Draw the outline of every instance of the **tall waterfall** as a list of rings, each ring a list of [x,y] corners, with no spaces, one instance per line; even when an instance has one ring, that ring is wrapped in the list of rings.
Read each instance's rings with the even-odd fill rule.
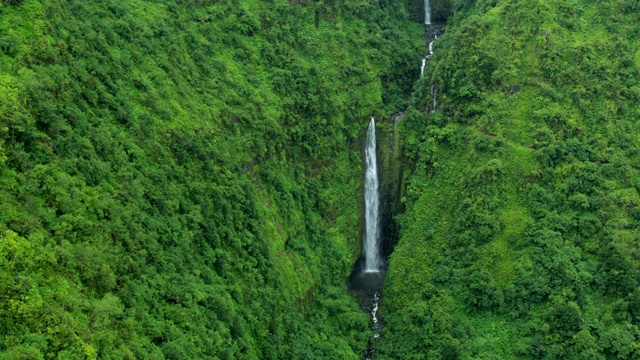
[[[379,271],[382,261],[380,257],[379,245],[380,231],[379,212],[380,208],[379,201],[376,150],[375,122],[372,117],[369,125],[367,134],[365,155],[366,155],[365,201],[365,216],[366,230],[364,242],[365,267],[364,272],[375,272]]]
[[[430,0],[424,0],[425,18],[425,22],[423,22],[427,25],[430,25],[431,23],[431,13]]]

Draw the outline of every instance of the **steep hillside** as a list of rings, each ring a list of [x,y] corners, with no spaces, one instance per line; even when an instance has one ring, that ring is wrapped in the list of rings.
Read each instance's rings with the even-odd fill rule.
[[[367,317],[346,294],[345,280],[359,252],[360,240],[358,232],[361,170],[359,135],[371,116],[387,116],[404,104],[416,75],[417,63],[421,26],[407,21],[401,2],[354,0],[340,2],[310,1],[125,1],[25,0],[0,3],[0,359],[144,359],[360,358],[367,339]]]
[[[401,219],[401,239],[390,261],[383,308],[387,323],[380,359],[640,359],[640,157],[640,7],[637,1],[482,0],[458,2],[455,17],[435,47],[435,54],[415,92],[414,105],[403,124],[404,151],[414,162],[405,197],[407,210]]]

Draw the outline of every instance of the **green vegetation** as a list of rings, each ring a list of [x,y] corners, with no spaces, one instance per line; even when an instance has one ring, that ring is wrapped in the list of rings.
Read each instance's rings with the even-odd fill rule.
[[[380,350],[383,359],[640,359],[640,122],[640,4],[636,1],[480,0],[457,2],[457,12],[443,37],[435,44],[435,55],[415,90],[414,101],[403,124],[404,153],[414,162],[405,194],[406,212],[400,217],[401,239],[391,259],[382,310],[388,323]],[[431,113],[433,89],[437,97],[436,111]]]
[[[404,106],[416,77],[421,26],[409,22],[400,1],[349,0],[337,2],[304,0],[130,1],[26,0],[0,2],[0,359],[196,359],[360,358],[367,340],[367,318],[346,293],[345,279],[359,253],[358,229],[361,174],[358,137],[371,116],[384,117]]]
[[[382,359],[640,359],[640,16],[640,4],[634,0],[460,0],[422,78],[414,85],[419,66],[421,26],[406,19],[421,17],[419,0],[291,0],[143,1],[15,0],[0,2],[0,359],[216,359],[361,358],[368,338],[367,317],[347,294],[345,281],[360,250],[361,138],[370,117],[385,118],[409,105],[400,123],[380,123],[383,166],[394,170],[382,187],[402,191],[405,213],[396,217],[402,231],[390,262],[382,310],[387,324],[377,354]],[[433,1],[435,17],[449,18],[452,1]],[[399,152],[409,160],[403,186],[393,186],[399,177]],[[396,199],[387,193],[384,201],[400,209]]]

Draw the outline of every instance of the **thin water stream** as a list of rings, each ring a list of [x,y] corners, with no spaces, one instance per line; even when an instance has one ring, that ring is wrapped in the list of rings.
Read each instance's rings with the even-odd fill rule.
[[[424,77],[424,71],[428,60],[432,55],[433,57],[433,46],[434,42],[439,38],[436,34],[434,38],[428,45],[429,53],[423,57],[420,72],[420,77]]]

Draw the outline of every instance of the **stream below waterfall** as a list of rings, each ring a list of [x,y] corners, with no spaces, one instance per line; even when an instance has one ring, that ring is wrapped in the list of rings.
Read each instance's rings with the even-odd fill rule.
[[[369,314],[370,320],[370,328],[372,332],[372,336],[369,340],[365,354],[364,360],[371,360],[375,352],[375,342],[382,336],[382,332],[384,325],[384,320],[379,316],[378,312],[381,306],[383,282],[386,274],[386,270],[381,270],[376,272],[355,271],[350,278],[350,293],[356,300],[362,310]]]

